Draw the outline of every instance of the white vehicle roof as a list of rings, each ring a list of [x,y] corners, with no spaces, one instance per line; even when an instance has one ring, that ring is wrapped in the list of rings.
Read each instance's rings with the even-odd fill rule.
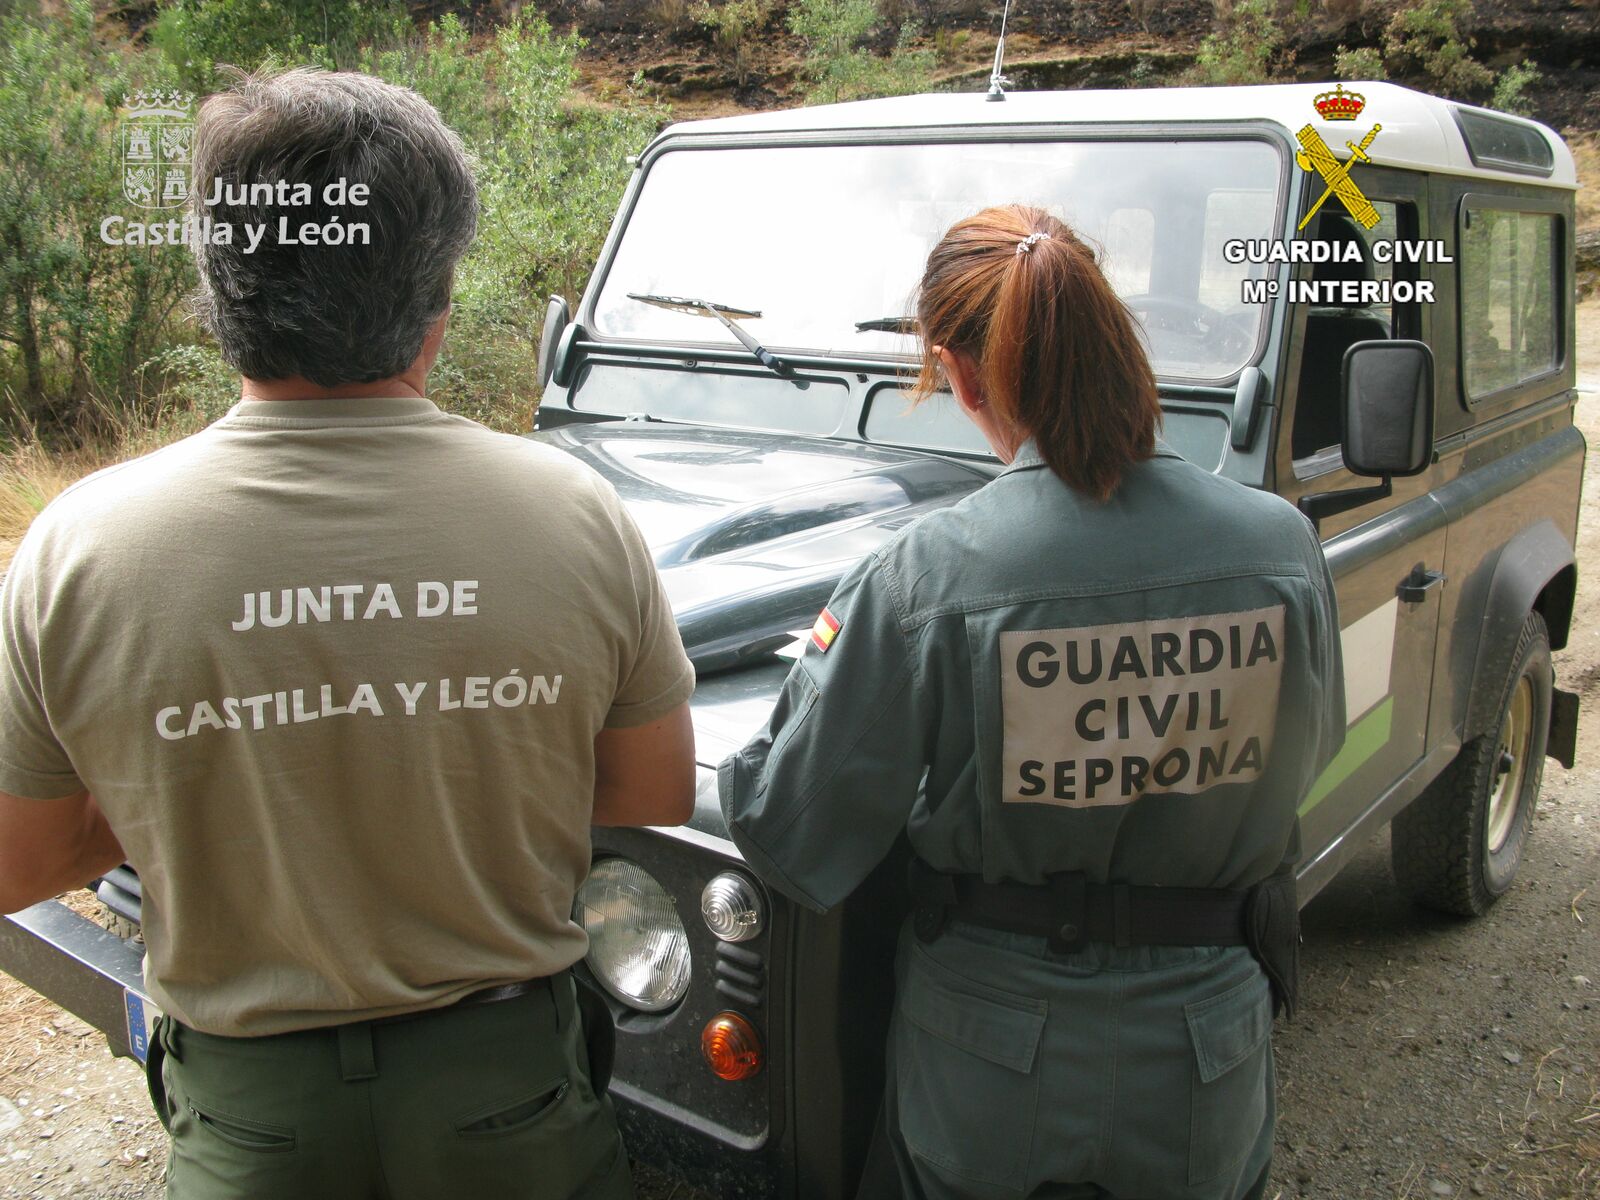
[[[1290,138],[1307,123],[1315,127],[1339,158],[1347,156],[1346,141],[1359,142],[1375,123],[1383,127],[1368,151],[1375,164],[1576,189],[1574,158],[1559,135],[1538,122],[1443,99],[1385,82],[1352,82],[1220,87],[1034,92],[1008,92],[1004,102],[988,102],[983,91],[919,95],[790,109],[675,124],[663,136],[781,133],[942,127],[1110,123],[1173,126],[1200,123],[1267,121],[1281,126]],[[1457,110],[1517,125],[1543,139],[1550,147],[1554,170],[1547,176],[1474,164],[1456,117]],[[1355,120],[1325,120],[1312,102],[1338,85],[1365,98],[1365,108]]]

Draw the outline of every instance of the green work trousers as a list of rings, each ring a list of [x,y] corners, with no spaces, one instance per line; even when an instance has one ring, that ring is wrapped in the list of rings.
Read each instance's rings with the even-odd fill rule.
[[[902,937],[897,967],[898,990],[889,1041],[886,1125],[904,1195],[919,1200],[1243,1200],[1264,1194],[1271,1155],[1275,1111],[1269,984],[1245,948],[1089,946],[1069,953],[1051,953],[1044,940],[954,923],[932,942],[923,943],[908,929]]]
[[[524,995],[491,1003],[448,1007],[416,1016],[258,1038],[225,1038],[197,1032],[165,1017],[158,1024],[152,1093],[171,1135],[166,1183],[168,1200],[504,1200],[633,1200],[630,1172],[609,1100],[594,1094],[570,972]]]

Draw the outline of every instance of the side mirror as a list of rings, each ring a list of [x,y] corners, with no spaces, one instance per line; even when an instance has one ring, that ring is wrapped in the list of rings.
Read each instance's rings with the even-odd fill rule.
[[[1357,342],[1344,353],[1341,371],[1342,454],[1345,466],[1354,474],[1370,477],[1412,476],[1427,470],[1432,454],[1434,407],[1433,360],[1430,348],[1422,342],[1406,340]]]
[[[1301,496],[1298,507],[1315,523],[1328,516],[1342,513],[1390,496],[1393,476],[1414,476],[1426,470],[1431,462],[1434,418],[1433,357],[1427,344],[1406,340],[1375,340],[1355,343],[1345,351],[1341,369],[1341,444],[1344,466],[1354,474],[1381,479],[1379,485]]]
[[[570,309],[564,298],[554,294],[550,299],[538,347],[537,368],[541,389],[549,384],[555,365],[555,351],[558,340],[570,321]]]

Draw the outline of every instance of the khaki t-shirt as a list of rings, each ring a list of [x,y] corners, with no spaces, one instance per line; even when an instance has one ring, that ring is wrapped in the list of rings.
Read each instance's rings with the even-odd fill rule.
[[[694,678],[649,553],[612,488],[591,470],[549,447],[487,430],[416,398],[241,403],[202,434],[87,479],[45,509],[21,546],[0,595],[0,791],[44,801],[90,790],[142,878],[147,986],[162,1009],[199,1030],[232,1035],[266,1034],[441,1006],[479,988],[560,971],[586,953],[586,935],[569,919],[575,890],[589,869],[595,734],[656,719],[688,699]]]

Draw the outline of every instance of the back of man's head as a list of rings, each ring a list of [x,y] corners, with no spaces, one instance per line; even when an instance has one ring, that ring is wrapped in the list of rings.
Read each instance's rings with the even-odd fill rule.
[[[399,376],[417,358],[429,329],[448,309],[453,268],[473,240],[477,215],[477,192],[463,145],[428,102],[414,92],[363,74],[298,68],[278,75],[242,77],[232,88],[207,98],[198,117],[193,151],[195,217],[231,226],[232,243],[196,242],[200,281],[197,309],[228,363],[249,379],[274,380],[302,377],[326,388]],[[318,228],[309,239],[301,234],[307,225]]]

